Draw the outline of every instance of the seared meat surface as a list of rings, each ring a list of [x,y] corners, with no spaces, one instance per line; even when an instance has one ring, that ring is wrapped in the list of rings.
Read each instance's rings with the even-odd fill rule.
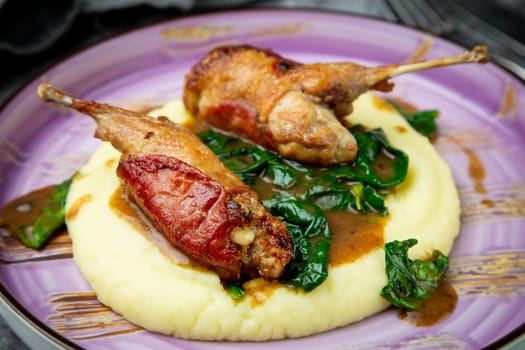
[[[483,62],[487,60],[486,47],[480,46],[458,55],[430,61],[374,67],[368,67],[348,62],[303,64],[283,57],[271,51],[244,45],[219,47],[213,50],[193,67],[186,77],[183,99],[187,109],[195,116],[218,128],[234,132],[270,149],[275,150],[285,157],[304,162],[328,165],[352,161],[356,157],[357,147],[355,139],[340,120],[352,111],[352,102],[360,95],[369,90],[390,91],[394,85],[387,80],[399,74],[446,65],[469,62]]]
[[[173,245],[195,261],[216,271],[222,279],[237,280],[244,274],[271,279],[278,278],[292,257],[292,249],[289,235],[284,224],[266,211],[256,193],[227,168],[191,131],[162,117],[154,118],[123,109],[76,98],[56,89],[49,84],[44,83],[39,86],[38,93],[43,100],[54,101],[91,116],[98,123],[95,136],[114,145],[122,154],[117,172],[125,192],[151,222]]]

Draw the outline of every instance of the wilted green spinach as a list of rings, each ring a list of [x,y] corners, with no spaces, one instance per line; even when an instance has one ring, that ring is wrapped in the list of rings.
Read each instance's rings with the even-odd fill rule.
[[[288,160],[273,152],[212,130],[199,134],[201,139],[223,162],[227,167],[235,173],[247,184],[257,189],[257,181],[271,182],[274,186],[274,192],[270,194],[260,193],[264,204],[272,214],[280,218],[285,224],[290,234],[295,255],[284,274],[285,283],[310,291],[322,283],[328,277],[328,253],[330,245],[330,231],[327,219],[322,211],[335,210],[351,210],[365,213],[371,211],[383,215],[389,214],[384,202],[386,189],[402,182],[406,177],[408,166],[408,156],[403,152],[389,145],[383,132],[378,129],[366,130],[361,127],[356,127],[351,130],[358,144],[358,152],[356,160],[351,164],[345,164],[329,168],[311,167]]]
[[[417,240],[412,238],[404,241],[394,241],[386,243],[384,247],[385,253],[386,271],[388,280],[388,284],[381,290],[381,296],[397,307],[408,311],[412,311],[416,309],[420,303],[429,297],[430,293],[438,287],[438,284],[444,275],[448,268],[448,258],[438,250],[434,251],[430,261],[424,261],[417,259],[412,261],[408,256],[408,249],[416,244]]]
[[[68,179],[60,184],[53,186],[50,196],[46,201],[43,209],[37,218],[34,224],[30,226],[23,226],[18,228],[18,236],[22,243],[28,247],[38,249],[42,247],[57,229],[65,224],[65,206],[68,192],[72,180]]]
[[[396,110],[401,116],[405,118],[408,123],[417,131],[423,135],[429,137],[433,136],[437,130],[437,126],[435,120],[439,115],[439,111],[435,110],[410,111],[402,107],[398,104],[391,100],[386,100],[386,102],[396,109]]]

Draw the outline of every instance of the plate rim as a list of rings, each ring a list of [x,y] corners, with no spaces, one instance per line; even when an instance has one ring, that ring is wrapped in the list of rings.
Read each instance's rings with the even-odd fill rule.
[[[52,329],[32,314],[22,305],[18,301],[5,287],[3,281],[0,280],[0,315],[13,332],[17,335],[26,346],[33,349],[30,345],[35,343],[31,336],[36,336],[41,341],[45,341],[46,344],[53,344],[58,349],[83,349],[76,344]],[[42,343],[38,343],[38,349],[47,349],[49,347],[41,347]],[[20,329],[24,326],[28,328]],[[50,347],[49,349],[54,349]]]
[[[454,40],[426,32],[416,27],[404,24],[397,20],[393,21],[365,14],[353,12],[345,12],[327,8],[295,7],[283,7],[270,5],[264,6],[246,7],[242,6],[225,9],[202,10],[169,18],[165,18],[127,28],[96,39],[68,51],[61,56],[45,64],[30,75],[15,89],[0,102],[0,113],[4,110],[21,92],[48,72],[75,57],[110,41],[157,26],[178,21],[203,17],[221,16],[227,14],[245,13],[282,12],[294,13],[296,12],[334,16],[358,18],[386,25],[396,26],[441,40],[467,50],[468,47]],[[82,347],[52,329],[32,314],[22,305],[16,299],[5,287],[4,282],[0,279],[0,315],[14,333],[29,347],[27,338],[30,334],[18,334],[16,320],[21,324],[29,324],[31,333],[47,340],[62,349],[83,349]],[[525,344],[525,321],[523,323],[500,338],[487,345],[481,349],[504,349],[513,350]],[[489,61],[511,77],[525,88],[525,80],[495,61]],[[17,320],[4,316],[8,311]],[[38,349],[42,348],[40,343]]]
[[[170,18],[165,18],[119,30],[106,36],[95,38],[93,42],[84,43],[77,47],[68,50],[59,57],[52,59],[31,74],[12,91],[0,101],[0,112],[4,109],[6,105],[31,83],[48,71],[70,59],[74,56],[101,44],[118,38],[125,35],[151,27],[165,23],[192,18],[217,15],[228,13],[273,11],[282,12],[295,12],[320,13],[337,16],[346,16],[366,19],[367,20],[402,27],[422,34],[431,36],[455,45],[464,49],[468,49],[468,47],[456,40],[427,32],[417,27],[402,23],[399,19],[392,20],[381,18],[368,14],[349,11],[338,11],[337,9],[308,7],[303,5],[291,7],[281,6],[274,4],[248,7],[240,6],[228,8],[196,10],[194,13],[184,14]],[[490,60],[490,63],[505,71],[525,87],[525,80],[515,73],[497,62]]]

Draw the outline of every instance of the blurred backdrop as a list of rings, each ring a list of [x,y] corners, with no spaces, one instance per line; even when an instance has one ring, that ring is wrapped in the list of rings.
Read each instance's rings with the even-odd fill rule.
[[[372,17],[417,26],[406,19],[401,11],[404,6],[411,6],[418,1],[398,0],[232,0],[57,0],[50,1],[33,0],[0,0],[0,105],[4,103],[23,86],[53,64],[62,60],[78,50],[126,31],[160,21],[199,13],[232,9],[274,7],[313,9],[317,11],[336,11]],[[525,0],[427,0],[449,25],[435,33],[465,46],[481,43],[487,44],[492,52],[512,60],[518,68],[525,69],[525,31],[523,27],[525,20]],[[0,317],[0,349],[18,350],[27,349],[12,332]]]
[[[303,0],[56,0],[52,1],[30,0],[0,0],[0,98],[0,102],[4,101],[22,85],[50,65],[60,60],[79,49],[127,30],[165,19],[171,19],[197,13],[247,7],[253,8],[262,7],[309,8],[323,11],[338,11],[380,18],[394,22],[403,22],[403,16],[399,15],[399,8],[422,0]],[[521,45],[520,49],[525,48],[525,0],[428,0],[452,25],[449,29],[437,34],[468,46],[477,43],[484,42],[494,52],[490,42],[483,40],[487,30],[478,26],[478,19],[513,38]],[[455,18],[469,13],[471,23],[465,22],[464,18]]]

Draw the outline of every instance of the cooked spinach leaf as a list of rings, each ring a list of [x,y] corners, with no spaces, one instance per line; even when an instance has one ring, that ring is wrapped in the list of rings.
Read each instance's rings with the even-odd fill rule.
[[[245,288],[244,288],[240,282],[234,283],[225,283],[224,281],[223,286],[224,288],[228,293],[233,300],[239,301],[243,299],[246,292]]]
[[[18,228],[18,236],[21,242],[28,247],[38,249],[42,247],[49,239],[55,231],[65,224],[65,206],[68,192],[72,180],[69,179],[59,184],[53,186],[50,197],[46,201],[43,209],[32,226],[22,226]]]
[[[395,108],[400,115],[404,117],[407,121],[414,129],[420,133],[425,136],[430,137],[435,134],[437,130],[437,126],[435,120],[439,115],[439,111],[435,110],[431,110],[415,111],[413,112],[403,108],[398,104],[391,100],[387,100],[385,101]]]
[[[211,130],[199,135],[202,141],[212,149],[230,170],[237,174],[245,183],[257,189],[257,182],[270,182],[275,186],[272,194],[259,193],[269,211],[284,222],[291,237],[294,253],[294,257],[284,273],[283,281],[289,285],[310,291],[322,283],[328,276],[328,253],[330,245],[330,230],[323,210],[351,210],[365,213],[371,211],[387,216],[388,212],[384,202],[386,194],[385,189],[400,183],[405,179],[408,167],[408,156],[403,152],[389,145],[383,132],[379,129],[365,130],[361,127],[355,127],[350,131],[355,135],[358,145],[358,153],[355,162],[330,168],[322,168],[305,165],[285,159],[276,153]]]
[[[388,215],[388,211],[385,205],[384,201],[386,194],[379,193],[376,189],[368,185],[363,185],[358,183],[352,187],[352,191],[355,195],[356,201],[355,205],[358,210],[362,212],[366,212],[369,210],[366,208],[371,208],[384,216]]]
[[[391,146],[387,141],[386,137],[381,129],[374,129],[366,131],[361,131],[359,126],[349,130],[353,133],[358,145],[358,153],[353,165],[349,166],[345,164],[333,167],[328,169],[327,173],[333,176],[338,180],[342,180],[359,182],[380,188],[385,188],[394,186],[402,182],[406,177],[408,169],[409,158],[404,152]]]
[[[205,144],[209,145],[227,167],[235,173],[248,185],[255,185],[258,178],[269,178],[274,185],[286,190],[291,189],[295,186],[301,189],[300,193],[293,193],[296,198],[314,202],[324,210],[349,209],[365,212],[372,210],[386,216],[389,212],[384,204],[385,193],[381,190],[393,186],[402,182],[406,177],[408,169],[408,157],[404,152],[389,145],[384,134],[380,129],[364,130],[360,127],[355,127],[350,131],[355,135],[358,145],[358,153],[355,162],[351,164],[344,164],[328,168],[319,168],[303,165],[283,158],[274,152],[255,146],[246,144],[237,139],[211,130],[199,135]]]
[[[263,205],[267,206],[272,214],[280,218],[285,224],[290,235],[292,243],[294,255],[291,263],[287,266],[284,278],[289,285],[301,288],[307,292],[312,290],[321,284],[328,277],[328,253],[330,245],[330,232],[327,219],[319,207],[309,202],[288,197],[288,198],[278,196],[265,201]]]
[[[284,162],[282,158],[273,152],[267,151],[261,148],[253,146],[254,147],[240,147],[228,152],[217,153],[218,157],[235,173],[241,177],[245,183],[254,184],[256,178],[260,173],[273,178],[273,184],[284,188],[290,188],[295,182],[297,178],[297,173],[293,168]]]
[[[225,165],[242,179],[246,184],[251,185],[255,183],[257,176],[262,175],[271,177],[273,184],[285,188],[291,187],[297,179],[297,173],[294,167],[300,166],[287,161],[274,152],[269,151],[257,146],[244,144],[240,139],[219,133],[212,130],[209,130],[198,135],[203,142],[218,156]]]
[[[371,210],[376,212],[384,216],[388,215],[388,211],[384,201],[386,194],[379,192],[371,186],[360,183],[356,183],[351,185],[338,183],[332,179],[332,181],[322,179],[313,183],[303,194],[301,198],[314,202],[323,210],[349,210],[353,209],[363,213],[369,212]]]
[[[381,296],[397,307],[408,311],[412,311],[436,289],[440,281],[448,269],[448,258],[438,250],[434,251],[430,261],[424,261],[417,259],[412,261],[408,256],[408,249],[417,244],[417,240],[412,238],[404,241],[394,241],[386,243],[384,247],[385,253],[386,271],[388,280],[388,284],[384,286],[381,292]]]
[[[202,142],[206,144],[213,152],[217,154],[223,152],[227,145],[227,144],[238,141],[239,139],[222,133],[214,132],[212,129],[207,131],[203,132],[198,135]]]

